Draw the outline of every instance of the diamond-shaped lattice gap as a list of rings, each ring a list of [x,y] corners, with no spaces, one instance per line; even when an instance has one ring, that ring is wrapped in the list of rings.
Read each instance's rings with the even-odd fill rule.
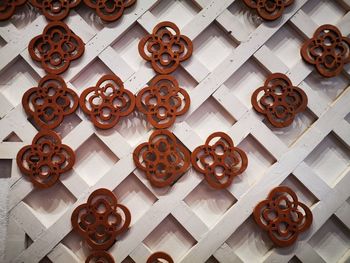
[[[350,113],[346,115],[348,116],[345,117],[345,119],[350,125]]]
[[[319,96],[323,98],[330,103],[331,103],[338,97],[342,94],[344,90],[348,87],[350,82],[349,78],[345,76],[342,74],[335,77],[330,78],[332,79],[327,79],[323,77],[315,70],[305,79],[305,83],[307,83],[314,92]]]
[[[266,72],[254,59],[250,59],[231,76],[225,83],[226,87],[229,88],[233,96],[237,96],[243,104],[244,103],[248,108],[252,108],[251,101],[251,97],[253,92],[264,84],[266,77]]]
[[[345,15],[346,11],[338,2],[340,2],[340,1],[318,0],[312,0],[310,1],[309,1],[304,5],[302,9],[307,15],[309,17],[317,24],[319,25],[328,24],[337,24],[341,18]]]
[[[181,67],[179,67],[175,72],[170,75],[173,75],[174,77],[178,82],[180,87],[185,89],[185,90],[189,91],[197,86],[198,83],[196,81],[190,74]]]
[[[249,135],[237,146],[241,149],[247,154],[248,160],[248,165],[246,170],[240,175],[235,177],[231,186],[230,185],[231,192],[233,192],[238,199],[243,194],[258,181],[259,181],[264,174],[267,169],[276,162],[275,158],[251,135]]]
[[[129,256],[125,258],[122,262],[123,263],[135,263],[135,261]]]
[[[211,188],[204,179],[184,200],[205,224],[209,227],[215,224],[232,205],[237,201],[235,197],[230,193],[226,190],[219,191],[216,189]]]
[[[159,1],[157,5],[149,11],[156,17],[157,17],[158,21],[171,21],[175,23],[180,29],[189,22],[193,19],[193,17],[201,10],[194,3],[194,1],[188,0],[181,0],[177,1]]]
[[[137,222],[137,220],[158,200],[148,188],[138,179],[136,175],[131,174],[113,191],[118,198],[118,202],[126,206],[130,211],[132,216],[132,220],[131,225]]]
[[[83,239],[76,231],[72,230],[71,232],[62,239],[61,243],[71,250],[81,261],[81,262],[85,262],[85,259],[89,256],[91,252]]]
[[[95,10],[89,7],[85,4],[80,4],[74,9],[84,20],[90,27],[91,28],[97,33],[102,30],[105,26],[104,22],[100,19]]]
[[[47,189],[35,189],[28,195],[23,200],[32,210],[34,214],[47,228],[56,222],[65,211],[75,203],[76,199],[62,183],[58,182],[55,185]]]
[[[195,245],[196,241],[172,215],[168,215],[145,239],[143,243],[150,248],[153,252],[160,251],[166,251],[173,258],[175,262],[179,261],[182,257],[191,247]]]
[[[13,131],[3,139],[3,142],[23,142],[21,138],[14,132]]]
[[[205,139],[212,133],[218,131],[218,129],[221,131],[225,131],[229,129],[235,123],[235,119],[211,96],[187,119],[187,122],[191,127],[195,129],[202,138]]]
[[[269,238],[266,232],[261,230],[256,223],[253,218],[253,216],[250,216],[242,223],[234,233],[230,236],[226,242],[244,262],[256,262],[257,259],[261,258],[273,247],[273,243]]]
[[[270,122],[265,118],[264,117],[263,121],[270,130],[278,137],[288,146],[292,145],[298,138],[300,138],[305,131],[310,128],[310,127],[317,119],[317,117],[307,108],[305,111],[297,114],[294,120],[290,125],[290,126],[283,128],[277,128],[270,124]]]
[[[40,14],[40,13],[36,8],[29,4],[26,4],[15,8],[16,9],[14,13],[14,14],[10,19],[11,22],[18,30],[23,31],[21,30],[26,30],[26,27],[32,23]]]
[[[228,55],[232,53],[237,45],[224,31],[217,26],[215,22],[214,22],[204,30],[193,42],[195,48],[195,52],[192,54],[205,66],[210,70],[215,69]]]
[[[89,185],[93,185],[119,160],[117,156],[93,133],[76,151],[76,162],[74,168],[77,172]]]
[[[350,232],[348,228],[342,224],[343,223],[333,215],[327,221],[313,236],[309,241],[309,243],[322,258],[327,262],[349,262],[344,257],[345,261],[340,260],[345,254],[349,252],[350,246]]]
[[[310,154],[305,160],[306,163],[327,183],[331,186],[336,183],[343,173],[349,168],[350,162],[350,150],[344,146],[340,140],[331,132],[323,140]]]
[[[266,42],[266,46],[271,49],[272,52],[286,65],[291,68],[297,63],[301,60],[300,51],[301,46],[303,41],[299,34],[290,26],[287,23],[285,26],[279,29],[277,33]]]
[[[297,256],[293,256],[288,262],[289,263],[302,263],[302,261],[298,259],[298,257]]]
[[[219,261],[213,256],[212,256],[204,263],[219,263]]]

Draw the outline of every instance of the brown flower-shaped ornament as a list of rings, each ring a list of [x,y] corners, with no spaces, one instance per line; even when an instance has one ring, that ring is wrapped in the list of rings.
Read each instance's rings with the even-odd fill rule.
[[[105,75],[97,82],[96,86],[88,88],[82,92],[79,103],[83,111],[88,115],[95,126],[101,129],[107,129],[111,128],[117,124],[120,118],[129,115],[133,110],[135,106],[135,97],[129,90],[125,89],[123,83],[120,78],[114,75]]]
[[[273,189],[266,200],[261,201],[255,208],[253,214],[256,222],[263,230],[267,231],[269,236],[273,243],[280,247],[284,247],[289,246],[296,242],[299,233],[306,231],[311,226],[313,218],[311,211],[306,205],[298,201],[297,196],[293,190],[285,186],[281,186]]]
[[[170,255],[164,252],[156,252],[151,255],[150,254],[149,258],[148,258],[146,263],[158,263],[163,262],[172,263],[174,262]]]
[[[294,0],[243,0],[246,5],[251,8],[256,10],[257,12],[264,20],[271,21],[275,20],[282,16],[283,13],[286,7],[287,7],[294,3]]]
[[[336,27],[332,25],[321,25],[315,32],[312,38],[304,42],[304,43],[301,49],[301,55],[304,60],[308,63],[314,65],[319,73],[323,76],[328,78],[333,77],[338,75],[343,71],[344,65],[350,62],[350,38],[342,36],[340,30]]]
[[[115,263],[115,261],[113,257],[107,252],[102,250],[95,250],[97,251],[93,251],[87,258],[85,262],[86,263]]]
[[[32,5],[37,8],[41,10],[43,14],[47,19],[56,21],[57,20],[62,20],[66,17],[67,17],[71,9],[79,5],[79,4],[81,0],[29,0]]]
[[[279,73],[275,73],[268,76],[263,86],[255,90],[251,98],[252,105],[257,112],[264,114],[272,125],[279,128],[287,127],[292,123],[297,113],[299,113],[305,110],[307,106],[308,100],[306,93],[301,89],[292,85],[291,81],[286,75]]]
[[[44,32],[31,40],[28,47],[29,53],[33,60],[40,62],[45,71],[52,74],[60,74],[67,70],[71,62],[81,57],[85,49],[83,41],[78,36],[73,33],[65,23],[59,21],[51,22],[44,28]]]
[[[9,19],[14,13],[17,7],[25,4],[27,0],[4,0],[0,1],[0,21]]]
[[[117,237],[127,231],[131,221],[131,215],[128,209],[123,205],[118,203],[117,199],[111,190],[101,188],[94,191],[88,198],[87,202],[77,207],[73,212],[71,218],[71,222],[74,230],[83,237],[91,249],[96,250],[108,250],[115,242]]]
[[[41,130],[34,138],[31,145],[25,146],[18,152],[16,160],[19,168],[21,172],[27,175],[33,184],[35,186],[39,188],[46,188],[50,187],[56,183],[60,176],[62,174],[68,171],[73,167],[75,160],[75,155],[73,150],[68,146],[62,143],[59,137],[54,131],[48,130]]]
[[[181,62],[187,60],[192,55],[193,47],[192,41],[186,36],[180,34],[180,30],[175,24],[171,22],[165,21],[157,24],[153,30],[152,34],[145,36],[139,43],[138,49],[140,54],[146,61],[150,61],[153,69],[160,74],[168,74],[176,70],[180,63]]]
[[[178,143],[176,138],[172,133],[167,130],[155,130],[149,138],[149,141],[141,144],[134,150],[133,157],[135,165],[140,169],[145,172],[148,179],[153,186],[158,187],[164,187],[169,186],[176,182],[183,173],[184,175],[190,164],[190,153],[185,147]]]
[[[234,177],[244,172],[248,164],[247,156],[244,151],[234,146],[232,139],[226,134],[222,132],[215,132],[208,137],[204,145],[199,146],[192,152],[191,159],[191,163],[196,170],[204,175],[206,180],[212,188],[221,189],[226,188],[230,186]]]

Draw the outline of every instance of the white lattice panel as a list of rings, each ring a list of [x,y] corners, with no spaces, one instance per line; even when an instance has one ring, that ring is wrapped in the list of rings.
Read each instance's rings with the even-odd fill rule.
[[[88,254],[83,242],[72,230],[70,218],[73,209],[85,201],[92,191],[102,187],[113,190],[122,203],[129,207],[133,216],[131,228],[110,250],[117,262],[144,262],[151,253],[160,250],[166,251],[178,262],[349,262],[350,254],[350,65],[339,77],[324,79],[302,60],[299,53],[301,44],[321,24],[329,23],[337,25],[344,35],[350,35],[350,0],[297,0],[277,22],[264,23],[239,0],[138,0],[136,5],[127,10],[123,18],[114,23],[103,24],[90,9],[82,5],[73,11],[66,22],[86,43],[86,51],[83,57],[72,63],[68,71],[62,75],[69,86],[79,94],[86,88],[95,84],[101,75],[113,72],[122,78],[126,87],[136,93],[156,74],[138,54],[137,45],[140,39],[160,21],[167,20],[175,22],[184,34],[191,38],[194,44],[194,54],[174,75],[191,96],[192,104],[189,112],[179,120],[172,130],[179,140],[190,150],[202,144],[209,134],[219,129],[228,133],[240,147],[248,153],[249,167],[227,190],[217,191],[210,189],[199,174],[191,169],[171,188],[161,190],[153,188],[132,163],[132,153],[135,146],[147,139],[152,130],[140,114],[135,113],[123,120],[113,129],[106,131],[96,130],[81,110],[67,118],[57,130],[63,138],[63,142],[76,150],[77,161],[72,172],[61,177],[60,183],[48,190],[35,190],[30,182],[21,176],[15,162],[17,151],[31,142],[37,131],[27,118],[20,103],[23,93],[38,82],[45,73],[29,56],[27,46],[31,38],[41,33],[46,23],[46,19],[29,6],[22,8],[10,22],[2,22],[0,29],[0,161],[2,196],[6,197],[7,182],[9,186],[9,214],[6,243],[6,261],[19,262],[83,262]],[[257,227],[252,218],[252,209],[274,187],[281,184],[289,185],[297,192],[303,202],[310,206],[314,216],[312,228],[302,235],[294,247],[282,249],[274,248],[264,232]],[[249,100],[252,92],[261,85],[270,72],[285,72],[295,85],[301,86],[309,98],[308,111],[298,115],[291,128],[275,129],[253,110]]]

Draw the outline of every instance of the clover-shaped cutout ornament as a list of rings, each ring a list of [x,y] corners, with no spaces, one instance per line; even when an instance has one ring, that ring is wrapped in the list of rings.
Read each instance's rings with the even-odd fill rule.
[[[82,0],[29,0],[30,3],[35,7],[39,9],[40,9],[43,14],[47,19],[56,21],[57,20],[62,20],[68,16],[71,9],[77,6],[78,6],[81,1]]]
[[[141,56],[147,61],[151,62],[152,67],[157,73],[162,74],[168,74],[176,70],[180,63],[188,59],[192,55],[193,47],[192,41],[186,36],[180,34],[180,30],[174,23],[167,21],[157,24],[154,28],[152,34],[145,36],[139,43],[138,49]]]
[[[69,171],[73,167],[75,160],[75,155],[73,150],[68,146],[62,143],[60,138],[54,131],[48,130],[42,130],[33,138],[32,144],[24,147],[18,152],[16,160],[20,171],[29,177],[34,186],[40,188],[48,188],[55,184],[59,178],[61,174]]]
[[[167,130],[155,130],[149,138],[149,141],[141,144],[134,150],[133,157],[135,165],[145,173],[147,178],[154,187],[164,187],[169,186],[176,182],[186,171],[190,164],[190,153],[185,147],[178,143],[176,138],[172,133]]]
[[[205,176],[205,178],[209,185],[216,189],[222,189],[230,186],[234,177],[244,172],[248,164],[247,156],[243,150],[234,146],[232,139],[226,134],[222,132],[215,132],[208,137],[204,145],[197,147],[192,153],[191,158],[191,162],[194,168]]]
[[[280,128],[287,127],[293,122],[296,115],[297,114],[305,110],[307,106],[308,100],[306,93],[298,87],[293,86],[290,80],[286,75],[279,73],[275,73],[268,76],[263,86],[255,90],[251,98],[252,105],[256,111],[266,116],[268,121],[274,126]]]
[[[264,20],[271,21],[275,20],[282,16],[283,13],[286,7],[287,7],[294,3],[294,0],[243,0],[246,5],[251,8],[256,10],[259,16],[263,18]]]
[[[96,10],[97,15],[103,20],[107,22],[111,22],[117,20],[123,15],[125,8],[131,7],[134,3],[135,5],[136,0],[115,0],[111,1],[101,0],[84,0],[84,3],[91,8]]]
[[[87,258],[85,262],[86,263],[115,263],[115,261],[113,257],[107,252],[103,250],[95,250],[97,251],[93,251]]]
[[[18,7],[25,4],[27,0],[4,0],[0,1],[0,21],[6,20],[10,18],[14,13],[17,7]]]
[[[155,127],[161,129],[167,128],[174,124],[176,117],[184,114],[188,111],[190,104],[190,98],[188,94],[184,89],[179,87],[177,80],[173,77],[169,75],[159,75],[153,79],[148,87],[146,87],[139,92],[136,98],[136,105],[139,111],[146,115],[149,122]]]
[[[79,104],[79,99],[76,93],[71,89],[67,87],[63,79],[57,75],[47,75],[41,79],[37,87],[33,87],[25,92],[22,98],[22,104],[25,111],[28,115],[33,117],[34,121],[40,128],[47,129],[53,129],[60,125],[63,120],[64,116],[71,114],[76,110]]]
[[[88,115],[95,126],[101,129],[108,129],[114,127],[118,122],[120,118],[129,115],[133,110],[135,106],[135,97],[130,91],[124,88],[124,85],[120,78],[114,75],[105,75],[97,82],[96,86],[87,89],[83,91],[80,97],[80,106],[84,112]]]
[[[118,201],[114,193],[107,189],[101,188],[92,192],[86,203],[80,205],[72,212],[71,221],[73,228],[86,242],[91,249],[96,250],[108,250],[115,242],[117,237],[127,231],[131,221],[131,215],[128,209],[123,205],[118,203]]]
[[[298,198],[294,191],[288,187],[284,186],[280,186],[273,189],[266,200],[261,201],[255,208],[253,213],[255,221],[261,228],[267,232],[274,244],[280,247],[286,247],[295,243],[300,233],[306,231],[311,226],[313,218],[312,213],[306,205],[298,201]]]
[[[32,59],[40,63],[45,71],[52,74],[60,74],[67,70],[71,62],[72,61],[77,59],[83,55],[85,47],[83,42],[78,36],[73,33],[65,23],[58,21],[50,22],[44,29],[42,34],[36,37],[31,40],[28,47],[29,53]]]
[[[147,260],[147,262],[145,263],[159,263],[163,262],[172,263],[174,262],[171,256],[168,254],[164,252],[156,252],[152,254],[151,254]]]
[[[343,71],[344,65],[350,62],[350,38],[342,36],[340,30],[336,27],[332,25],[321,25],[315,32],[312,38],[305,41],[301,49],[301,55],[304,60],[308,63],[314,65],[319,73],[323,76],[328,78],[333,77],[338,75]]]

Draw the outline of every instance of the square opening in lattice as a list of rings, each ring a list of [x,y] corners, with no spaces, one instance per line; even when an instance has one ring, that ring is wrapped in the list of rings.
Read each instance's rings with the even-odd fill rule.
[[[32,23],[40,14],[39,10],[28,3],[27,4],[17,7],[13,15],[10,19],[11,23],[19,30],[26,30],[25,27],[26,27]]]
[[[308,130],[317,119],[317,115],[316,117],[312,112],[312,111],[307,108],[304,112],[298,113],[295,117],[294,121],[287,127],[283,128],[279,128],[275,127],[265,118],[263,119],[263,123],[278,137],[288,146],[290,146],[300,138],[301,138],[304,133]]]
[[[325,99],[329,104],[331,103],[340,96],[349,85],[350,81],[350,79],[346,76],[342,74],[339,75],[330,79],[325,78],[320,75],[315,69],[305,80],[305,83],[319,96]]]
[[[150,11],[157,19],[159,21],[170,21],[176,24],[180,29],[190,22],[193,18],[200,10],[198,6],[194,4],[192,0],[179,0],[175,1],[159,1]]]
[[[0,48],[4,47],[7,43],[0,35]]]
[[[308,242],[323,259],[327,262],[347,262],[348,258],[347,258],[346,254],[349,255],[350,243],[350,231],[337,217],[333,215],[326,222],[312,237]]]
[[[190,249],[196,244],[196,241],[187,231],[172,215],[168,215],[145,239],[143,242],[150,250],[154,252],[159,251],[165,251],[172,257],[175,262],[179,261],[186,253]]]
[[[338,179],[339,181],[349,168],[350,162],[350,151],[336,136],[333,132],[327,135],[313,151],[309,155],[304,161],[327,183],[331,186],[337,183]]]
[[[39,263],[51,263],[54,261],[52,261],[46,256],[40,260]]]
[[[288,262],[289,263],[302,263],[301,259],[300,261],[299,258],[297,256],[293,256]]]
[[[245,63],[225,82],[225,86],[230,89],[232,96],[236,96],[243,104],[249,108],[253,107],[251,106],[251,97],[254,91],[263,85],[266,79],[267,73],[259,64],[255,59],[250,59]]]
[[[80,119],[76,113],[74,113],[67,116],[65,116],[61,124],[56,128],[56,132],[60,135],[61,138],[63,138],[68,134],[76,127],[80,124],[82,120]]]
[[[216,24],[216,22],[213,22],[193,41],[194,50],[193,55],[208,69],[212,71],[232,53],[237,45],[231,37]]]
[[[121,184],[119,184],[117,188],[113,190],[118,200],[118,202],[124,205],[128,208],[131,213],[132,217],[131,226],[137,222],[137,220],[141,218],[157,200],[155,196],[133,173],[128,176],[124,180]]]
[[[246,219],[228,239],[226,243],[234,250],[235,254],[245,262],[256,262],[258,258],[262,258],[273,246],[273,242],[269,239],[267,232],[261,230],[254,220],[253,216],[251,216]]]
[[[98,180],[102,178],[105,173],[110,170],[110,169],[119,159],[105,144],[97,135],[93,134],[75,151],[76,157],[76,161],[74,167],[75,171],[91,186],[95,184]]]
[[[309,0],[302,8],[302,9],[307,15],[309,17],[317,24],[319,25],[328,24],[337,24],[341,18],[345,15],[346,11],[338,2],[337,0]]]
[[[212,256],[206,261],[204,262],[206,263],[219,263],[219,261],[213,256]]]
[[[12,159],[0,159],[0,179],[5,178],[9,178],[11,177],[12,163]]]
[[[28,195],[23,200],[31,209],[31,210],[38,220],[47,228],[54,224],[71,206],[75,203],[76,199],[68,189],[61,183],[57,182],[55,185],[47,189],[35,189]]]
[[[296,194],[298,198],[298,200],[306,205],[310,208],[319,201],[315,195],[306,187],[299,181],[297,177],[292,174],[291,174],[279,185],[283,186],[287,186],[293,190]]]
[[[224,215],[226,211],[234,205],[238,201],[231,193],[226,190],[218,190],[211,187],[209,185],[204,179],[195,189],[193,189],[189,195],[187,195],[184,201],[205,224],[209,227],[213,225]]]
[[[135,261],[129,256],[125,258],[121,263],[135,263]]]
[[[300,49],[302,45],[303,41],[302,37],[290,26],[286,24],[278,30],[266,43],[266,45],[285,65],[291,68],[295,65],[302,59],[300,53]]]
[[[246,170],[240,175],[235,177],[232,184],[229,189],[238,199],[246,192],[257,182],[262,178],[268,168],[276,162],[276,160],[261,143],[249,134],[237,147],[241,149],[246,153],[248,160],[248,165]]]
[[[23,140],[13,131],[3,139],[3,142],[23,142]]]
[[[83,19],[90,27],[93,30],[97,33],[103,29],[107,24],[102,21],[94,9],[89,7],[85,4],[80,4],[74,9],[76,13],[80,15]]]
[[[91,252],[88,246],[82,237],[74,230],[73,230],[62,239],[61,243],[74,253],[74,254],[81,262],[85,262],[86,258],[91,254]]]
[[[71,82],[76,88],[77,90],[82,91],[90,87],[91,87],[95,86],[98,81],[103,75],[110,74],[114,74],[109,67],[108,67],[97,57],[94,61],[87,66],[84,70],[80,72],[78,76],[74,78]]]
[[[208,136],[214,132],[219,131],[225,131],[229,130],[235,122],[235,119],[222,107],[220,103],[215,100],[211,95],[196,111],[192,113],[190,117],[187,119],[187,123],[205,140]]]
[[[16,106],[21,103],[22,97],[25,92],[32,87],[36,87],[40,79],[36,72],[32,68],[20,55],[16,60],[3,71],[1,72],[0,77],[1,82],[0,85],[0,91],[10,103],[14,106]]]
[[[345,119],[350,125],[350,113],[346,115]]]

